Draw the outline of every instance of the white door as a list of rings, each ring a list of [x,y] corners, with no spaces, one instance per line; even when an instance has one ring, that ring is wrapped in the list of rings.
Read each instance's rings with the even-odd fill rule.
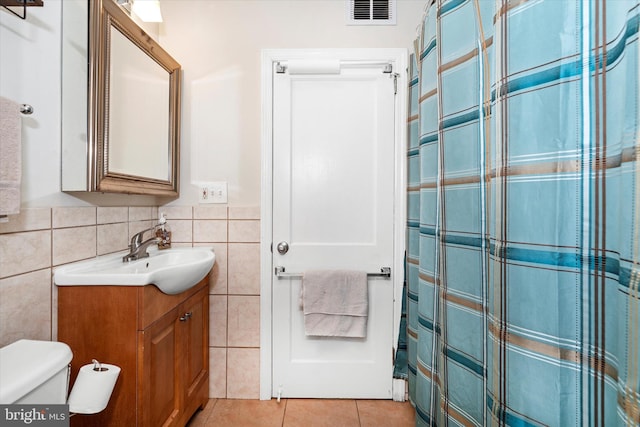
[[[338,74],[316,74],[303,65],[304,74],[292,74],[293,68],[273,76],[273,187],[272,234],[273,238],[272,273],[272,395],[286,397],[343,398],[392,398],[393,340],[393,281],[388,278],[369,278],[369,306],[367,334],[365,339],[348,338],[310,337],[305,335],[302,312],[299,305],[301,277],[297,275],[313,269],[346,269],[379,273],[382,267],[394,266],[394,174],[395,126],[394,75],[383,72],[383,65],[350,64],[337,67],[320,65],[318,69]],[[275,267],[282,267],[295,277],[278,277]],[[286,242],[289,251],[281,255],[277,249],[279,242]]]

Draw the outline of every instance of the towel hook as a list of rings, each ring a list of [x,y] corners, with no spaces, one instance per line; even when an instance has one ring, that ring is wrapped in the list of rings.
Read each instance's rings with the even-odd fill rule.
[[[31,105],[27,104],[22,104],[20,107],[20,112],[23,114],[27,115],[31,115],[34,111],[33,107]]]

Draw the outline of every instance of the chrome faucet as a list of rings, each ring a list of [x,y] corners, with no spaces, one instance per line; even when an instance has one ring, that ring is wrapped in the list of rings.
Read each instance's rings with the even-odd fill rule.
[[[162,224],[158,224],[152,227],[141,231],[135,234],[131,239],[129,247],[129,253],[123,257],[123,262],[126,262],[148,257],[149,255],[147,249],[150,245],[159,243],[163,240],[158,237],[153,237],[142,242],[143,235],[148,231],[152,231],[159,227]]]

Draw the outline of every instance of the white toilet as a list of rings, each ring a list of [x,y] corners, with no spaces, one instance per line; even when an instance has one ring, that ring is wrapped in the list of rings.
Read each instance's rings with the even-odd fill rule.
[[[67,400],[70,370],[69,365],[72,359],[72,352],[69,346],[61,342],[41,341],[22,339],[0,349],[0,404],[65,404]]]
[[[69,395],[70,365],[73,355],[69,346],[61,342],[30,340],[22,339],[0,349],[0,404],[7,405],[11,404],[32,405],[68,404],[70,413],[93,414],[100,412],[106,408],[121,370],[118,366],[101,363],[95,360],[90,364],[81,367],[73,388]]]

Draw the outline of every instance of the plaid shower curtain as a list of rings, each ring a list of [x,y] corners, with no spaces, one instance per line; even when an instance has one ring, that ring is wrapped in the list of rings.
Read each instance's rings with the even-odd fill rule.
[[[410,83],[407,291],[408,377],[411,401],[416,405],[416,425],[640,426],[640,169],[639,0],[434,0],[426,6],[420,39],[416,43]]]

